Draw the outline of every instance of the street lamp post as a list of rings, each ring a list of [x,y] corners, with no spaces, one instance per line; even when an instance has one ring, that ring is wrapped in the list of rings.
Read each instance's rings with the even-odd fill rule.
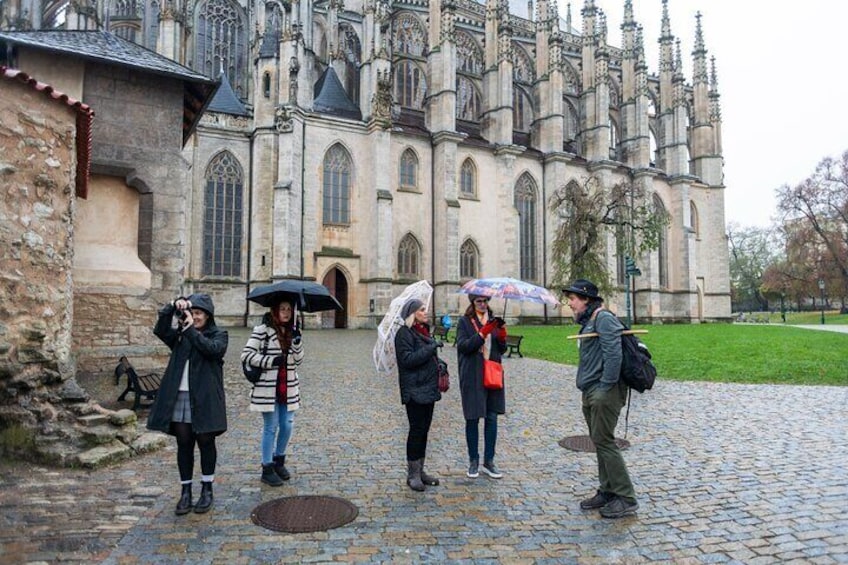
[[[825,323],[825,280],[821,277],[818,281],[818,286],[820,290],[821,298],[821,324],[824,325]]]
[[[631,295],[633,292],[631,281],[635,284],[635,276],[641,276],[641,270],[636,265],[634,259],[629,256],[625,256],[625,273],[626,295],[627,326],[631,327]],[[633,317],[635,320],[635,295],[632,300],[633,304]]]

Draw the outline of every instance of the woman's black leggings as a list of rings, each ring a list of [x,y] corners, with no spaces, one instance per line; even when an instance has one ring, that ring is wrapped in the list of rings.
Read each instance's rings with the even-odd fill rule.
[[[217,453],[214,433],[195,434],[193,430],[192,423],[172,423],[177,442],[177,461],[181,481],[188,481],[192,480],[194,465],[194,447],[197,443],[200,453],[202,475],[214,475],[217,458]]]
[[[411,401],[406,404],[406,409],[409,422],[409,431],[406,448],[408,461],[416,461],[425,457],[428,434],[431,425],[434,409],[434,403],[424,404],[418,404]]]

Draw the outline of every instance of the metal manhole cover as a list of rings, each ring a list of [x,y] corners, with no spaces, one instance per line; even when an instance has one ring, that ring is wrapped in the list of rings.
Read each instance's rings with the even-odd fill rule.
[[[251,512],[251,519],[255,524],[275,531],[291,533],[300,533],[322,531],[342,526],[354,520],[358,514],[358,508],[350,502],[341,498],[329,496],[292,496],[271,500],[258,506]]]
[[[570,436],[561,439],[558,443],[561,447],[575,451],[590,452],[595,452],[596,449],[594,444],[589,436]],[[630,442],[624,439],[619,438],[615,438],[615,442],[619,449],[626,449],[630,446]]]

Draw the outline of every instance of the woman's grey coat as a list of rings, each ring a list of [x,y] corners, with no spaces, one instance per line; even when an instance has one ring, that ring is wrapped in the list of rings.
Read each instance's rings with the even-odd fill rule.
[[[228,344],[228,332],[217,327],[211,314],[203,330],[199,331],[192,326],[181,333],[171,326],[175,308],[171,303],[160,309],[154,332],[172,351],[158,394],[149,414],[147,425],[148,429],[173,434],[171,423],[173,410],[186,361],[189,360],[189,389],[191,405],[193,432],[198,433],[213,433],[218,436],[227,430],[225,395],[223,380],[223,362]],[[210,311],[211,303],[205,307],[192,301],[192,305]]]
[[[479,335],[472,322],[467,316],[462,316],[458,322],[456,345],[458,357],[460,389],[464,418],[468,420],[482,418],[486,416],[487,411],[493,411],[498,414],[505,414],[505,404],[506,374],[504,378],[504,388],[499,390],[490,390],[483,387],[483,355],[480,350],[484,343],[484,339]],[[507,349],[505,344],[492,337],[490,354],[489,359],[500,363],[503,354]]]
[[[438,381],[435,340],[426,337],[406,326],[401,326],[395,336],[395,347],[398,369],[401,400],[404,405],[411,401],[418,404],[431,404],[441,399],[441,394],[438,389]]]

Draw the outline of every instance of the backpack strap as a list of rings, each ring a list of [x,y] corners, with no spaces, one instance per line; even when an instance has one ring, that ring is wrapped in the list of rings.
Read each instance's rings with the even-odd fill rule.
[[[631,398],[632,390],[628,386],[627,397],[627,408],[625,418],[625,431],[624,438],[626,439],[628,431],[629,418],[629,414],[631,402]],[[603,306],[600,306],[594,311],[590,317],[590,321],[594,321],[595,319],[601,311],[606,311],[612,314],[613,313]]]

